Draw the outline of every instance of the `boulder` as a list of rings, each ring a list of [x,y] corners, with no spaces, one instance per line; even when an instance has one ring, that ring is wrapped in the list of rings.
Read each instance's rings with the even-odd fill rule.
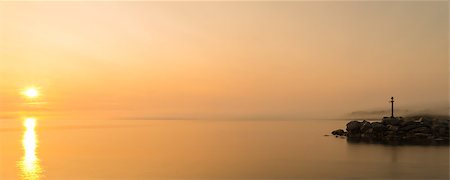
[[[347,132],[351,134],[358,133],[360,132],[360,127],[361,129],[362,122],[354,121],[349,121],[351,122],[347,123],[346,128]]]
[[[424,127],[421,123],[417,122],[413,122],[406,124],[398,129],[401,131],[407,131],[421,127]]]
[[[377,140],[377,136],[373,133],[363,133],[365,134],[361,134],[360,138],[362,141],[369,142],[375,142]]]
[[[420,123],[426,126],[431,127],[433,124],[433,120],[428,118],[423,118],[419,120]]]
[[[376,132],[382,132],[388,129],[387,128],[387,127],[381,123],[379,122],[376,122],[372,123],[373,130]]]
[[[332,135],[341,136],[345,136],[346,134],[347,133],[343,130],[341,129],[337,129],[339,130],[332,131]]]
[[[400,127],[404,127],[410,125],[416,124],[416,122],[412,120],[407,120],[405,121],[404,121],[400,123]]]
[[[399,128],[399,126],[391,125],[387,125],[387,130],[395,132],[397,132]]]
[[[395,118],[390,117],[386,118],[386,117],[382,119],[382,124],[385,125],[396,125],[396,126],[401,124],[402,120],[398,119],[400,118],[397,118],[393,117]]]
[[[450,143],[449,138],[447,137],[443,138],[436,138],[432,140],[435,141],[436,144],[441,145],[449,145]]]
[[[409,131],[407,132],[409,133],[422,133],[429,134],[431,133],[431,129],[427,127],[421,127],[413,129]]]
[[[449,129],[448,128],[440,127],[437,132],[438,135],[442,137],[448,137],[449,135]]]
[[[450,120],[441,120],[437,121],[438,123],[437,124],[441,125],[439,126],[444,126],[448,128],[449,126],[449,122]]]
[[[364,133],[365,132],[369,130],[370,129],[372,129],[372,126],[370,122],[364,120],[361,125],[360,130],[360,131]]]

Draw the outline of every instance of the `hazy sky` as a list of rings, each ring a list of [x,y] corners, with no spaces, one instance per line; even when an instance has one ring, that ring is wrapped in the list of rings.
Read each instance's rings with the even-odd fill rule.
[[[438,2],[223,2],[136,2],[132,3],[104,2],[61,3],[51,2],[0,2],[0,118],[8,118],[27,111],[45,112],[49,116],[76,116],[82,118],[102,116],[106,118],[189,119],[273,119],[328,118],[341,117],[353,111],[389,108],[389,96],[397,97],[399,108],[425,109],[439,107],[448,110],[449,95],[448,68],[448,4],[444,1]],[[21,89],[31,85],[39,86],[42,92],[40,105],[25,105],[26,101],[20,94]]]

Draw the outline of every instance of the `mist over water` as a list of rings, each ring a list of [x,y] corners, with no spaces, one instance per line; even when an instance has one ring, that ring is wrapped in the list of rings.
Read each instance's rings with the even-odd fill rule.
[[[420,116],[425,116],[445,118],[450,116],[449,106],[446,104],[447,105],[440,104],[442,105],[430,105],[426,107],[424,106],[411,106],[406,109],[400,108],[395,108],[394,113],[395,111],[395,116],[405,117]],[[366,110],[354,111],[350,113],[348,113],[346,117],[351,118],[365,118],[380,119],[383,117],[390,116],[392,110],[388,109],[379,109],[377,110]]]

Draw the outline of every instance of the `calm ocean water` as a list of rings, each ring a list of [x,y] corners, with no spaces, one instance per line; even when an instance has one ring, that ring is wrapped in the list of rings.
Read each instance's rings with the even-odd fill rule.
[[[2,120],[0,127],[0,179],[59,179],[230,179],[346,179],[353,178],[376,179],[449,179],[449,147],[399,146],[392,146],[361,144],[350,144],[344,139],[324,135],[335,129],[345,127],[346,121],[321,120],[311,121],[238,121],[176,120],[160,121],[138,120],[107,120],[98,121],[50,120],[29,118],[20,120]]]

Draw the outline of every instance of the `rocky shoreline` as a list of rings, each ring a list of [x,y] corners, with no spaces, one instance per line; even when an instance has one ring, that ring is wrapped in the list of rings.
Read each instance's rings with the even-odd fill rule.
[[[331,132],[337,137],[347,137],[347,141],[351,143],[377,143],[393,145],[449,145],[449,125],[450,119],[447,117],[417,116],[405,118],[399,117],[385,117],[380,121],[374,121],[370,122],[365,120],[359,121],[354,120],[347,123],[346,130],[340,129]]]

